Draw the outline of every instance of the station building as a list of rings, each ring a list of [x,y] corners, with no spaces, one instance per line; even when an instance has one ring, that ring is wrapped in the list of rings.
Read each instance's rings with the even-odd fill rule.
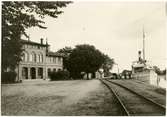
[[[63,68],[63,55],[59,53],[50,51],[50,46],[46,41],[46,44],[43,43],[43,39],[41,39],[39,43],[28,40],[21,40],[21,42],[23,45],[23,53],[22,60],[19,64],[17,70],[16,68],[17,76],[16,81],[18,81],[28,79],[45,79],[49,78],[48,74],[50,73],[48,72],[62,70]]]

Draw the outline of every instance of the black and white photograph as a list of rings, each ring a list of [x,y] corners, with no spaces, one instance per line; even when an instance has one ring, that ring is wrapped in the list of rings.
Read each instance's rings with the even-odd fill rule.
[[[167,1],[160,0],[154,1],[149,0],[135,1],[92,0],[54,1],[6,1],[2,0],[1,3],[1,116],[166,116],[166,69],[167,65],[166,46],[166,29]]]

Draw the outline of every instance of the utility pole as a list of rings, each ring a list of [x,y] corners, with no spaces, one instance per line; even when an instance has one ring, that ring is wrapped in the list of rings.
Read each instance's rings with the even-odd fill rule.
[[[145,62],[145,37],[144,26],[143,29],[143,59]]]
[[[119,68],[117,63],[114,64],[117,65],[118,75],[119,73]]]

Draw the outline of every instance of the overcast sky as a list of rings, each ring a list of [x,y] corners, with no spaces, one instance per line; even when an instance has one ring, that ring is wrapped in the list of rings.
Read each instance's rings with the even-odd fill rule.
[[[166,29],[165,16],[165,2],[104,2],[100,1],[96,2],[83,2],[79,1],[69,5],[63,9],[64,13],[60,15],[57,19],[49,18],[45,18],[47,29],[32,28],[27,31],[30,35],[30,39],[34,41],[39,42],[41,38],[48,38],[48,41],[51,46],[51,51],[56,51],[66,46],[74,47],[78,44],[91,44],[101,51],[107,54],[117,62],[119,66],[120,70],[127,69],[131,69],[131,62],[137,60],[138,56],[138,50],[142,50],[142,34],[143,26],[146,33],[146,59],[154,65],[156,65],[164,69],[165,65],[165,60],[167,60],[165,54],[166,46],[165,48],[166,40],[165,33]],[[117,69],[115,66],[115,70]]]

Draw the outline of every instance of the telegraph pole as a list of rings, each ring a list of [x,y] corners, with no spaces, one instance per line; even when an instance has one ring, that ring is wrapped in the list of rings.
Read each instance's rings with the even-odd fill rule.
[[[143,59],[145,62],[145,37],[144,26],[143,29]]]

